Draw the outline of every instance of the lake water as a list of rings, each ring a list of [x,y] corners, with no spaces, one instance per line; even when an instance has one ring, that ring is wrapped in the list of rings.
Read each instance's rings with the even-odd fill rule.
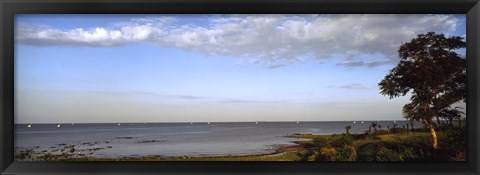
[[[27,149],[32,149],[36,151],[52,151],[66,145],[75,145],[77,152],[82,152],[86,155],[96,157],[140,156],[149,155],[172,156],[201,156],[224,155],[239,155],[269,153],[282,146],[292,145],[295,138],[284,137],[294,133],[331,134],[345,133],[345,126],[352,125],[351,133],[364,133],[372,122],[363,122],[343,121],[341,122],[261,122],[215,123],[134,123],[86,124],[63,124],[59,127],[55,124],[34,124],[30,127],[26,124],[15,124],[15,143],[16,151]],[[381,121],[377,122],[385,130],[389,125],[392,129],[394,121]],[[396,121],[397,127],[406,126],[406,121]],[[415,123],[414,127],[419,127],[420,123]]]

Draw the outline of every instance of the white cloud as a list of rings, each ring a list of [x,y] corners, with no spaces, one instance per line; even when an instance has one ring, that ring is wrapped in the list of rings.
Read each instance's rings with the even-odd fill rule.
[[[159,18],[139,18],[117,24],[110,28],[99,27],[88,29],[81,28],[69,30],[63,30],[19,24],[16,27],[16,41],[20,43],[44,46],[55,45],[104,46],[113,47],[132,43],[145,42],[153,43],[165,47],[171,47],[211,55],[222,55],[243,57],[252,59],[257,63],[262,63],[270,65],[285,65],[308,59],[316,59],[321,60],[335,58],[345,58],[337,65],[350,67],[361,66],[375,67],[384,64],[394,63],[397,57],[397,50],[402,42],[407,42],[417,35],[431,31],[440,32],[451,32],[456,30],[458,23],[462,20],[453,15],[383,15],[227,15],[209,15],[209,23],[205,25],[191,24],[183,24],[171,17]],[[382,56],[383,60],[366,60],[357,56],[358,54]]]
[[[327,86],[327,88],[335,88],[350,89],[367,89],[368,87],[362,84],[356,83],[350,83],[352,84],[348,84],[339,86],[335,86],[331,85],[332,86]]]

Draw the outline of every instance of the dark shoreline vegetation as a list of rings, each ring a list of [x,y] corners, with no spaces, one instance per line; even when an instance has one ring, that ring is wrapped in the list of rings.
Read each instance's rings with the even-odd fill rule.
[[[19,150],[14,157],[18,161],[466,161],[466,129],[463,125],[458,126],[449,126],[439,127],[438,136],[439,148],[434,150],[431,146],[432,142],[428,128],[421,128],[413,129],[403,126],[398,128],[396,127],[382,130],[375,127],[368,130],[361,134],[350,134],[346,126],[346,133],[341,134],[323,135],[315,135],[307,133],[296,133],[285,136],[291,138],[306,139],[304,140],[294,141],[295,145],[281,147],[270,153],[249,155],[194,156],[182,156],[166,157],[157,155],[147,156],[94,157],[87,154],[79,154],[79,150],[73,145],[59,144],[58,149],[54,150],[56,152],[42,151],[34,151],[30,149]],[[104,148],[88,148],[92,152]]]

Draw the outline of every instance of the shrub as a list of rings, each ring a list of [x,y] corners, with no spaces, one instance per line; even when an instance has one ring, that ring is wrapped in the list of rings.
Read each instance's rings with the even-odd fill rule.
[[[312,151],[300,151],[302,152],[297,152],[296,155],[300,158],[299,161],[308,161],[310,156],[314,154],[313,153]]]
[[[329,148],[321,148],[314,156],[316,161],[329,161],[334,160],[333,158],[336,153],[336,149],[331,147]]]
[[[375,143],[370,142],[370,143],[365,144],[361,145],[357,148],[357,160],[360,161],[375,161],[376,159],[377,149],[378,145]]]
[[[313,141],[314,146],[320,149],[321,148],[329,146],[328,141],[326,138],[321,137],[319,138],[314,138]]]
[[[343,147],[338,149],[337,150],[333,157],[333,160],[340,161],[355,161],[357,156],[356,153],[356,151],[354,147],[355,146],[347,145]]]
[[[390,128],[390,133],[401,133],[408,132],[408,130],[404,128],[392,128],[391,130]]]
[[[377,153],[376,158],[377,161],[403,161],[403,159],[401,155],[395,151],[391,150],[387,148],[381,148],[381,150]]]
[[[367,135],[363,134],[350,134],[351,137],[355,140],[359,140],[367,138]]]
[[[330,146],[334,147],[341,148],[347,145],[352,145],[354,141],[353,137],[350,135],[342,135],[335,137],[331,137],[329,141],[328,141]]]
[[[416,160],[418,157],[418,155],[413,148],[403,146],[399,146],[399,151],[401,154],[402,161],[403,160]]]
[[[464,127],[453,127],[455,128],[450,128],[445,131],[446,135],[445,142],[449,144],[443,144],[446,145],[451,149],[456,150],[463,152],[466,150],[466,144],[467,146],[466,137],[466,128]]]

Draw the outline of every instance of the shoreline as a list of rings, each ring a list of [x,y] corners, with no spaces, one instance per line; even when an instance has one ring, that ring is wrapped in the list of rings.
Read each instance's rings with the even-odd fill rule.
[[[288,145],[280,146],[271,152],[265,153],[256,153],[236,155],[209,155],[201,156],[197,155],[191,156],[186,155],[176,156],[169,156],[153,155],[139,156],[135,155],[131,156],[115,156],[109,157],[95,156],[91,156],[84,154],[72,154],[75,152],[74,145],[69,145],[63,144],[64,148],[59,148],[52,151],[34,151],[31,149],[24,149],[15,152],[16,156],[15,160],[18,161],[179,161],[183,160],[190,161],[204,161],[205,159],[215,161],[236,161],[236,159],[242,160],[243,159],[259,158],[266,157],[264,158],[280,156],[291,153],[296,153],[302,151],[309,150],[306,146],[302,144],[302,141],[291,141],[292,145]],[[303,133],[292,133],[281,137],[285,137],[301,139],[310,139],[305,141],[311,141],[312,138],[305,138]],[[19,154],[26,154],[25,156],[30,158],[17,159]],[[95,151],[96,148],[89,148]],[[312,135],[311,133],[306,135]]]
[[[76,149],[71,145],[66,145],[54,154],[50,152],[36,152],[31,150],[26,152],[16,152],[15,161],[466,161],[466,148],[462,141],[462,137],[453,137],[444,132],[438,132],[439,140],[442,146],[437,150],[433,150],[431,147],[430,133],[423,129],[411,129],[395,128],[390,130],[374,130],[370,133],[358,134],[340,134],[318,135],[307,133],[298,133],[288,134],[282,137],[302,139],[302,140],[291,141],[292,145],[286,145],[280,146],[271,152],[255,154],[235,155],[175,156],[148,155],[144,156],[137,155],[131,156],[97,157],[78,153],[83,150]],[[451,142],[452,138],[460,142]]]

